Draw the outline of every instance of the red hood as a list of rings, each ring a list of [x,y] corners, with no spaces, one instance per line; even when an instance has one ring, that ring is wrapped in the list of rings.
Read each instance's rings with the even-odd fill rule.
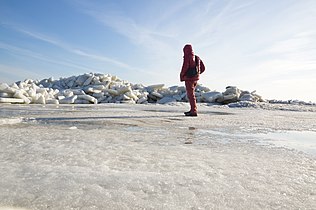
[[[193,56],[194,54],[192,47],[192,45],[188,44],[186,45],[185,45],[183,49],[184,55],[185,56]]]

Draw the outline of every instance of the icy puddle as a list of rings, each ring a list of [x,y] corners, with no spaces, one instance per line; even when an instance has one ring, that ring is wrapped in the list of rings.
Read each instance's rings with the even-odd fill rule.
[[[261,145],[266,145],[274,147],[283,147],[289,149],[293,149],[307,153],[316,156],[316,132],[312,131],[280,131],[264,133],[253,133],[249,134],[241,133],[233,133],[217,131],[207,130],[200,130],[199,132],[202,137],[208,134],[208,136],[212,135],[213,137],[220,136],[220,143],[229,143],[233,141],[250,142],[248,141],[254,142]],[[202,144],[206,143],[204,138],[196,143]]]
[[[252,135],[259,138],[260,138],[262,142],[270,143],[276,146],[284,147],[287,148],[294,149],[305,152],[309,154],[316,155],[316,132],[310,131],[288,131],[284,132],[274,132],[263,134],[258,134]]]

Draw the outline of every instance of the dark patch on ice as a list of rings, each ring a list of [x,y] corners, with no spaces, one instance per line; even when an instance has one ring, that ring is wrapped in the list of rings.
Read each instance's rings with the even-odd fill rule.
[[[119,121],[116,122],[115,120],[126,119],[132,119],[131,123],[132,122],[134,118],[136,122],[137,119],[144,119],[143,123],[147,124],[146,119],[151,119],[155,118],[159,119],[163,119],[162,122],[171,122],[177,118],[164,119],[165,115],[164,117],[158,116],[127,116],[123,115],[125,116],[109,116],[99,117],[101,116],[95,117],[47,117],[31,118],[27,118],[23,121],[27,124],[32,125],[30,124],[37,125],[55,125],[63,127],[75,126],[79,128],[80,129],[97,129],[106,127],[110,127],[114,126],[114,130],[116,126],[117,127],[140,127],[136,124],[130,123],[123,123]],[[137,121],[141,121],[143,120],[139,120]]]
[[[118,119],[134,119],[151,118],[160,118],[163,116],[105,116],[101,117],[56,117],[48,118],[50,117],[40,118],[34,118],[34,120],[39,121],[44,121],[42,122],[51,121],[76,121],[95,120]],[[165,115],[164,117],[166,117]]]
[[[236,115],[234,113],[226,112],[212,111],[200,111],[197,113],[201,114],[205,114],[220,115]]]
[[[200,111],[197,113],[201,114],[205,114],[220,115],[235,115],[234,113],[228,112],[212,111]],[[153,112],[166,112],[171,113],[180,112],[177,110],[167,110],[151,109],[146,109],[148,110],[144,110],[142,111]]]
[[[151,112],[164,112],[173,113],[177,111],[173,110],[165,110],[151,109],[147,109],[142,111]]]

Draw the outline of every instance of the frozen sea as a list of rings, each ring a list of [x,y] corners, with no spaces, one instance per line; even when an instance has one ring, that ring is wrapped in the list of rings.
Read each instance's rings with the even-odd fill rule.
[[[316,209],[316,108],[303,106],[269,106],[262,108],[229,108],[225,106],[215,106],[199,105],[199,114],[197,118],[184,117],[182,113],[188,109],[188,104],[177,103],[172,105],[138,105],[116,104],[86,105],[0,105],[0,209],[18,208],[27,209],[305,209],[312,210]]]

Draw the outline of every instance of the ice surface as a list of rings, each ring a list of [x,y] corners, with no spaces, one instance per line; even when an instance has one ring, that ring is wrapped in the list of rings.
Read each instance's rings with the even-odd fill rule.
[[[254,136],[260,139],[264,139],[260,142],[266,142],[271,144],[277,146],[285,147],[299,150],[316,156],[316,131],[284,131],[280,132],[272,132],[260,134],[257,134]]]
[[[163,105],[143,105],[105,104],[103,105],[45,105],[1,105],[0,120],[23,119],[18,123],[4,123],[0,125],[0,206],[9,206],[30,209],[316,209],[316,158],[311,154],[303,152],[299,149],[289,149],[278,145],[274,146],[258,143],[266,140],[265,134],[279,132],[316,132],[316,112],[302,112],[255,109],[230,109],[226,107],[207,106],[199,105],[199,116],[195,118],[185,118],[182,113],[188,109],[187,104]]]
[[[229,143],[232,139],[234,142],[234,137],[239,137],[239,141],[243,141],[247,142],[251,140],[256,142],[258,144],[264,145],[268,145],[272,147],[279,147],[279,146],[287,148],[294,149],[308,153],[316,156],[316,131],[275,131],[260,133],[247,133],[243,132],[239,133],[232,133],[222,132],[210,130],[201,130],[199,131],[202,135],[206,135],[210,134],[214,136],[219,136],[220,142],[223,143]],[[201,143],[206,141],[201,140]]]
[[[0,125],[9,125],[21,123],[23,122],[23,118],[0,118]]]

